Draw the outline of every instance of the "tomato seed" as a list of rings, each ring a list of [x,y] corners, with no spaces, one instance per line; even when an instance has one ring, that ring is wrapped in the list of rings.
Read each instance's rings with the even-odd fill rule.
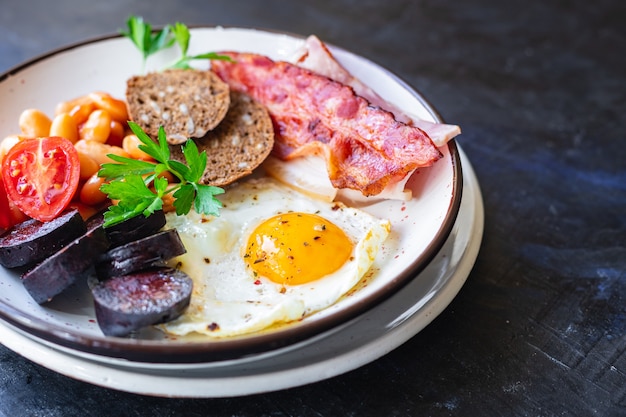
[[[24,184],[18,184],[17,186],[17,190],[19,194],[24,194],[27,190],[29,188],[29,184],[28,184],[22,183]]]

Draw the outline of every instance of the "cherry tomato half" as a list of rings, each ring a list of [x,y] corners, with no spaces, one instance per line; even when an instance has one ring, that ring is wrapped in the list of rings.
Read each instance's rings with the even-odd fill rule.
[[[80,174],[80,168],[78,154],[73,145],[69,140],[59,137],[47,137],[21,141],[12,147],[7,154],[2,165],[2,175],[8,197],[26,215],[44,222],[54,219],[68,206],[78,186]]]

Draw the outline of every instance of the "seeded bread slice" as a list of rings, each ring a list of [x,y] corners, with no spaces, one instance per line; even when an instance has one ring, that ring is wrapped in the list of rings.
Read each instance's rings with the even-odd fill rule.
[[[230,91],[230,107],[223,121],[214,129],[201,138],[194,140],[200,151],[207,150],[207,167],[202,179],[203,183],[216,186],[225,186],[249,174],[264,161],[271,151],[274,143],[274,132],[271,119],[266,108],[244,93]],[[171,157],[182,162],[184,158],[181,146],[170,146]]]
[[[140,76],[134,76],[127,80],[126,96],[130,118],[144,129],[147,134],[154,138],[158,135],[159,126],[163,125],[169,143],[176,144],[185,142],[189,138],[199,138],[219,124],[226,114],[229,107],[229,87],[212,71],[173,69],[160,72],[155,72]]]

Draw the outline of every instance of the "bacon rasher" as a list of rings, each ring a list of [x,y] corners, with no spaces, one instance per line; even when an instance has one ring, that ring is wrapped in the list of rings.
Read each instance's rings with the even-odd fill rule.
[[[397,120],[422,129],[431,139],[437,147],[443,146],[449,141],[461,133],[460,126],[441,123],[435,123],[405,114],[405,112],[394,105],[386,101],[368,86],[352,75],[338,62],[325,44],[313,34],[306,39],[304,47],[289,61],[299,66],[352,87],[356,94],[364,98],[374,105],[392,112]]]
[[[365,196],[375,195],[381,192],[390,181],[395,181],[418,168],[429,166],[443,156],[425,132],[420,129],[395,120],[393,114],[370,104],[367,100],[355,94],[352,88],[287,62],[274,61],[267,57],[255,54],[230,52],[221,53],[232,57],[234,62],[222,61],[212,61],[212,68],[232,89],[245,92],[267,107],[273,121],[275,130],[274,154],[285,161],[304,155],[321,154],[325,156],[329,177],[334,187],[359,190]]]

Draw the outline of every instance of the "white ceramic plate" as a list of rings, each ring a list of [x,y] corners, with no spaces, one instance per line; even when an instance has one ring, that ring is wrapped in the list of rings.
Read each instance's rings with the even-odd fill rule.
[[[431,168],[421,170],[409,181],[415,198],[407,202],[388,201],[369,205],[365,211],[392,220],[392,232],[374,266],[367,285],[332,306],[301,321],[270,331],[228,339],[210,340],[202,338],[187,338],[167,339],[158,331],[141,332],[134,338],[104,337],[96,323],[90,295],[85,285],[79,286],[43,306],[36,304],[22,287],[17,272],[0,269],[0,317],[26,332],[53,343],[90,353],[142,362],[189,363],[226,360],[275,349],[301,341],[349,321],[393,295],[424,269],[446,241],[457,215],[461,197],[462,180],[459,155],[453,142],[442,149],[444,157]],[[123,98],[127,77],[144,71],[140,55],[127,39],[114,36],[73,45],[32,60],[0,76],[0,138],[16,132],[19,113],[26,108],[37,108],[51,115],[57,102],[95,91],[104,91]],[[295,36],[249,29],[231,28],[197,28],[192,30],[190,54],[224,50],[250,51],[265,54],[274,59],[288,59],[303,45],[303,39]],[[427,120],[438,121],[436,113],[419,94],[384,68],[366,59],[339,48],[332,48],[333,53],[345,67],[389,101],[409,113]],[[146,70],[160,69],[175,58],[176,52],[171,49],[148,59]]]
[[[50,369],[70,377],[104,387],[136,393],[156,396],[210,398],[248,395],[284,389],[319,381],[350,371],[377,359],[407,341],[427,325],[444,310],[460,290],[473,266],[479,251],[483,231],[484,211],[479,186],[467,159],[463,159],[465,186],[458,218],[443,248],[422,272],[410,283],[390,298],[349,322],[309,339],[286,347],[233,360],[191,364],[144,363],[92,354],[63,347],[35,337],[9,325],[0,323],[0,342],[24,356]]]

